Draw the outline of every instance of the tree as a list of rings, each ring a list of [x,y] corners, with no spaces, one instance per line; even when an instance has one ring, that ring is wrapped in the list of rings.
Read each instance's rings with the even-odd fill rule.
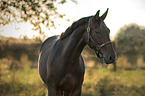
[[[63,18],[64,14],[59,14],[57,11],[57,6],[58,4],[62,4],[66,3],[66,0],[2,0],[0,3],[0,24],[6,25],[7,24],[11,22],[25,22],[30,21],[30,23],[34,26],[34,30],[39,30],[40,35],[41,34],[43,33],[41,28],[41,24],[42,24],[49,28],[48,29],[53,26],[54,28],[54,19],[57,18]],[[76,1],[75,0],[71,0],[71,1],[76,3]]]
[[[142,55],[144,55],[145,53],[145,49],[144,51],[145,45],[145,26],[139,26],[136,24],[128,24],[130,25],[126,25],[120,29],[118,33],[115,38],[115,45],[118,56],[123,55],[125,55],[131,63],[132,64],[136,64],[136,62],[137,56]]]

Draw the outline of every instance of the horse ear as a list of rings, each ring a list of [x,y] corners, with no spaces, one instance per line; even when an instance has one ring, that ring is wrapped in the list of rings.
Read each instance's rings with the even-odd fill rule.
[[[100,10],[99,9],[95,15],[95,16],[96,21],[99,17]]]
[[[106,17],[109,9],[109,8],[108,7],[106,11],[101,17],[103,21]]]

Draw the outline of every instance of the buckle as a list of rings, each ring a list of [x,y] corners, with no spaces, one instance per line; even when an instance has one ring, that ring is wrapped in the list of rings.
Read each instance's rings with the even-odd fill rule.
[[[87,30],[87,32],[90,32],[90,27],[88,27]]]

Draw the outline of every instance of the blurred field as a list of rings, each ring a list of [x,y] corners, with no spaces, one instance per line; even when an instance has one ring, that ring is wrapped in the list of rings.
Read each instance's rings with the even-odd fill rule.
[[[0,74],[0,96],[47,96],[47,91],[46,87],[42,82],[39,76],[37,66],[38,53],[40,44],[41,43],[36,41],[30,40],[22,40],[18,41],[18,39],[1,39],[0,42]],[[129,62],[125,56],[119,56],[118,60],[117,61],[117,71],[114,71],[113,66],[114,68],[113,64],[111,65],[102,65],[101,63],[96,57],[91,50],[90,50],[87,46],[83,52],[83,56],[85,60],[86,69],[82,92],[83,96],[145,96],[145,65],[143,57],[141,56],[138,57],[135,66],[134,66]]]
[[[95,68],[91,68],[87,67],[86,69],[85,78],[82,91],[83,92],[83,96],[126,96],[144,96],[145,94],[145,71],[143,70],[119,70],[116,72],[112,71],[112,66],[108,66],[107,68],[104,68],[100,66],[101,67]],[[7,59],[1,59],[0,62],[0,95],[3,96],[47,96],[47,90],[45,86],[39,77],[38,70],[37,68],[29,68],[27,67],[22,69],[18,69],[12,68],[10,71],[10,67],[11,61]],[[23,63],[24,64],[28,62]]]
[[[144,83],[145,77],[145,71],[143,70],[134,70],[132,71],[120,70],[116,72],[113,72],[109,69],[100,68],[98,69],[87,68],[86,70],[85,79],[83,87],[83,96],[145,96],[145,81]]]

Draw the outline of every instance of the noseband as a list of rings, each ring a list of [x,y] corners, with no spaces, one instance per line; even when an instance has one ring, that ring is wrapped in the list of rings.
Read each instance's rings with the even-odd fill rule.
[[[91,19],[89,19],[87,31],[88,37],[88,46],[90,41],[95,45],[95,48],[92,49],[94,49],[96,54],[99,59],[103,58],[101,51],[101,48],[108,44],[112,44],[112,42],[110,41],[104,43],[100,45],[96,44],[96,43],[92,37],[90,33],[91,29],[90,27]],[[95,50],[96,49],[98,50]]]

